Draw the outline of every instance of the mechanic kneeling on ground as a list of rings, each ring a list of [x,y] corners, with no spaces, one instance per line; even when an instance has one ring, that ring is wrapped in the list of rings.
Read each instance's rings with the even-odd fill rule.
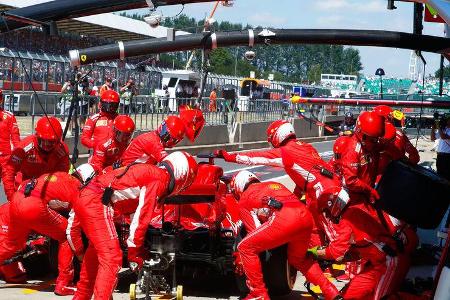
[[[30,233],[33,231],[51,238],[59,242],[58,260],[58,269],[59,273],[56,283],[54,293],[58,295],[73,295],[75,290],[72,284],[73,278],[73,268],[72,263],[73,257],[73,253],[66,239],[67,220],[59,214],[51,209],[47,205],[50,200],[58,200],[62,202],[70,203],[78,197],[81,182],[76,178],[66,172],[53,172],[55,173],[44,174],[37,178],[24,181],[14,195],[10,203],[10,221],[8,235],[6,241],[0,245],[0,262],[10,258],[19,250],[23,249]]]
[[[266,300],[270,299],[263,277],[259,255],[263,251],[275,248],[284,244],[288,244],[288,261],[304,275],[308,281],[320,287],[326,299],[342,299],[337,289],[324,275],[319,266],[311,257],[307,256],[307,250],[313,226],[313,220],[312,216],[304,204],[284,186],[275,182],[267,182],[261,183],[255,175],[247,171],[241,171],[234,176],[231,182],[231,190],[239,202],[240,216],[248,234],[238,245],[239,253],[247,279],[247,285],[251,291],[245,299],[257,299]]]
[[[134,164],[109,171],[105,174],[95,177],[82,189],[79,197],[73,204],[75,216],[89,240],[89,246],[84,256],[80,277],[74,299],[78,300],[91,299],[93,293],[96,300],[110,300],[117,282],[117,276],[122,264],[122,253],[113,220],[113,211],[116,210],[123,214],[134,214],[131,224],[129,237],[127,241],[128,247],[128,260],[133,271],[141,268],[144,260],[147,256],[143,246],[146,231],[156,207],[161,204],[165,197],[179,193],[191,185],[197,171],[197,164],[194,158],[186,152],[174,152],[162,160],[159,167],[147,164]]]

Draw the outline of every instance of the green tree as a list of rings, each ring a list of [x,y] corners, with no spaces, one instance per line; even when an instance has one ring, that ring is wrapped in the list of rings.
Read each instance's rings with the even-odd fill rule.
[[[443,68],[443,75],[444,73],[443,77],[445,78],[446,77],[450,77],[450,65]],[[440,77],[441,72],[440,67],[435,73],[435,77]]]

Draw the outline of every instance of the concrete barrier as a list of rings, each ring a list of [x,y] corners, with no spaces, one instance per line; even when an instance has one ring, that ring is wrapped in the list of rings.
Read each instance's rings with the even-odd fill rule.
[[[293,124],[296,134],[298,138],[313,137],[315,137],[319,136],[319,127],[316,125],[306,121],[307,120],[299,119],[295,119]]]
[[[237,135],[234,140],[240,143],[250,142],[261,141],[267,140],[267,136],[266,132],[267,128],[271,123],[272,122],[258,122],[256,123],[243,123],[238,125],[238,130],[236,131],[236,135]]]
[[[229,134],[227,125],[216,125],[214,126],[205,126],[200,134],[194,143],[191,143],[186,137],[178,146],[193,146],[202,145],[221,144],[225,144],[229,143]]]

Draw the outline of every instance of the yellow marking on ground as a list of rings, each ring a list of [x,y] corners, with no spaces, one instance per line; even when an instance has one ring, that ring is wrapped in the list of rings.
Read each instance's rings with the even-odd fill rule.
[[[28,295],[33,294],[39,292],[39,291],[34,289],[30,289],[26,288],[28,289],[23,289],[22,292],[23,294]]]

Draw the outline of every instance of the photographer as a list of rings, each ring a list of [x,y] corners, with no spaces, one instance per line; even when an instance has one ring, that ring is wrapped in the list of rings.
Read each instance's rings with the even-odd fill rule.
[[[133,97],[136,95],[136,88],[133,80],[129,79],[127,83],[125,85],[121,87],[120,92],[121,99],[122,113],[125,114],[130,114],[131,112],[131,105]]]
[[[439,140],[436,150],[437,152],[437,158],[436,165],[437,173],[448,180],[450,180],[450,118],[447,116],[443,116],[435,115],[435,122],[432,127],[431,136],[431,141]]]

